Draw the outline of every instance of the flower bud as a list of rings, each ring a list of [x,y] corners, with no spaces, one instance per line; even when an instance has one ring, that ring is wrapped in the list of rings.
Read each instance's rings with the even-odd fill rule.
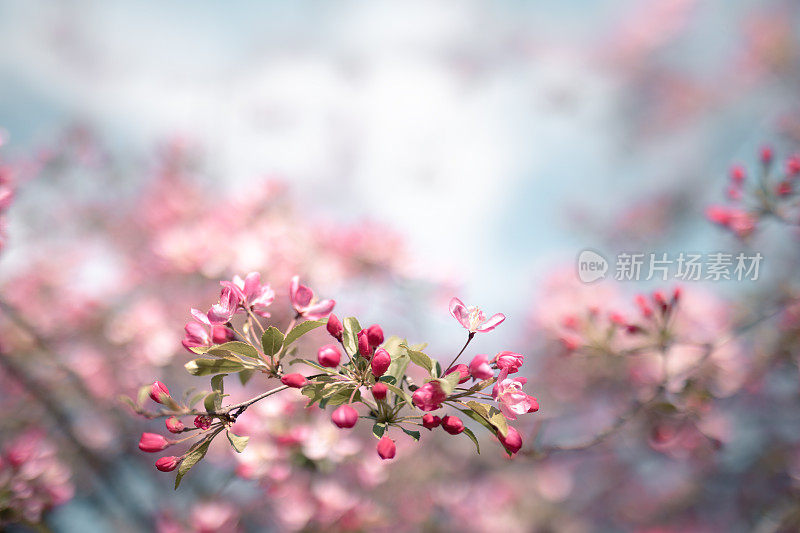
[[[434,429],[440,425],[441,421],[440,417],[435,415],[431,415],[430,413],[426,413],[422,418],[422,426],[430,430]]]
[[[508,370],[508,373],[517,373],[524,362],[524,355],[509,351],[504,351],[497,354],[494,361],[499,369],[504,370]]]
[[[386,397],[388,391],[388,387],[384,383],[380,382],[376,382],[372,387],[371,391],[373,396],[376,400],[384,400]]]
[[[380,345],[384,342],[384,335],[382,329],[379,325],[375,324],[367,328],[367,335],[368,341],[371,347],[376,347]]]
[[[468,368],[470,374],[474,379],[479,380],[491,379],[495,375],[488,362],[488,356],[480,354],[474,357]]]
[[[341,354],[339,348],[333,344],[328,344],[319,348],[318,353],[318,360],[321,366],[326,367],[334,368],[339,365],[341,358]]]
[[[772,161],[773,157],[773,153],[772,148],[768,146],[764,146],[761,150],[760,155],[761,162],[765,165],[769,165]]]
[[[442,428],[448,433],[454,435],[459,434],[464,431],[464,425],[461,419],[455,416],[449,415],[442,418],[441,423]]]
[[[159,381],[155,381],[151,386],[149,395],[151,399],[155,402],[160,404],[164,402],[161,400],[170,396],[169,390],[167,388],[163,383]]]
[[[540,407],[539,404],[538,400],[534,397],[532,396],[528,396],[528,400],[530,403],[530,407],[527,412],[529,413],[536,412],[538,411]]]
[[[458,364],[448,370],[445,374],[446,375],[456,372],[460,374],[459,384],[462,384],[469,380],[470,376],[469,367],[465,364]]]
[[[343,330],[343,326],[342,324],[336,315],[332,313],[329,317],[326,326],[326,328],[329,334],[336,339],[341,342],[342,338]]]
[[[508,426],[507,436],[503,437],[500,433],[496,434],[498,438],[507,451],[513,455],[517,453],[521,448],[523,443],[521,435],[514,427]]]
[[[159,434],[144,432],[140,438],[139,447],[143,452],[153,453],[161,451],[172,445],[165,437]]]
[[[163,472],[169,472],[173,470],[177,467],[180,462],[180,458],[173,456],[167,456],[161,458],[156,461],[155,465],[157,469]]]
[[[371,347],[370,347],[366,331],[362,329],[357,335],[358,343],[358,351],[362,356],[367,357],[371,354]]]
[[[281,377],[281,382],[285,385],[292,388],[301,388],[305,386],[307,382],[306,378],[302,374],[296,373],[288,374]]]
[[[183,423],[175,416],[170,416],[172,417],[167,418],[165,422],[166,428],[172,433],[180,433],[185,427]]]
[[[335,410],[334,410],[331,416],[332,423],[340,428],[351,428],[355,426],[358,418],[358,413],[354,408],[349,405],[342,405]]]
[[[194,420],[194,425],[201,430],[205,430],[209,429],[213,421],[212,417],[204,415],[198,415]]]
[[[387,436],[383,436],[379,441],[376,447],[377,452],[381,459],[386,460],[394,458],[396,453],[396,448],[395,443],[392,439]]]
[[[388,369],[391,364],[391,356],[386,350],[381,348],[376,351],[370,363],[373,375],[377,378],[383,375]]]
[[[212,340],[214,344],[222,344],[231,341],[235,338],[235,334],[233,330],[224,326],[212,326]]]

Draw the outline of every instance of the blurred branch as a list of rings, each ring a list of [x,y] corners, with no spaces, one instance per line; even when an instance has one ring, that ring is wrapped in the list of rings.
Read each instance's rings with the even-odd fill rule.
[[[650,405],[658,401],[665,394],[670,378],[666,372],[666,350],[662,354],[665,371],[661,382],[651,396],[644,400],[635,402],[629,409],[617,416],[609,426],[601,430],[586,440],[572,444],[558,444],[548,445],[521,453],[537,459],[545,458],[552,453],[566,451],[582,451],[593,447],[611,437]],[[679,377],[688,377],[703,366],[715,351],[732,340],[777,315],[787,308],[795,300],[787,299],[770,312],[763,314],[754,320],[738,327],[725,336],[715,342],[699,345],[704,347],[704,352],[697,361],[680,373]],[[694,343],[684,343],[682,344],[698,345]]]
[[[120,506],[131,521],[141,530],[148,530],[149,520],[139,511],[130,507],[127,503],[130,499],[123,490],[113,482],[114,465],[110,462],[99,456],[85,446],[78,437],[72,425],[69,415],[63,406],[63,402],[53,396],[47,391],[47,387],[30,375],[23,366],[19,364],[0,347],[0,365],[9,376],[18,383],[39,403],[44,407],[45,411],[62,433],[79,458],[88,466],[94,480],[112,493]]]

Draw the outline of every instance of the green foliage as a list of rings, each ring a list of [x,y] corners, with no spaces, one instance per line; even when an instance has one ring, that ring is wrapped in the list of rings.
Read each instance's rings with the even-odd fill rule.
[[[191,374],[197,376],[203,376],[227,373],[234,373],[239,372],[248,368],[243,363],[227,359],[210,359],[200,358],[188,362],[185,365],[186,370]]]
[[[284,336],[278,329],[271,325],[263,334],[261,340],[264,353],[268,356],[272,356],[278,353],[282,348],[284,344]]]
[[[323,319],[321,320],[305,321],[297,325],[287,334],[283,345],[287,348],[294,342],[307,333],[327,323],[327,319]]]

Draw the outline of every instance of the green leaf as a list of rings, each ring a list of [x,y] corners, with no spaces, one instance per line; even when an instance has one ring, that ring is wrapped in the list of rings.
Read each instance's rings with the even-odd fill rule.
[[[217,391],[220,395],[224,394],[224,379],[228,374],[221,374],[215,376],[211,378],[211,386],[213,391]]]
[[[375,437],[379,439],[384,435],[386,428],[386,424],[384,423],[380,423],[376,422],[373,426],[372,428],[372,432]]]
[[[322,400],[322,392],[324,385],[323,383],[312,383],[307,385],[301,389],[301,393],[309,398],[309,401],[305,407],[309,407],[318,401]]]
[[[499,433],[504,437],[508,434],[508,429],[507,420],[500,410],[494,406],[477,402],[478,401],[469,401],[465,403],[475,412],[483,418]]]
[[[358,352],[358,344],[357,335],[362,329],[358,321],[355,317],[348,317],[343,320],[343,334],[342,343],[348,355],[353,356]]]
[[[320,403],[320,407],[324,408],[329,405],[332,406],[336,406],[348,403],[353,392],[354,386],[342,388],[339,391],[332,395],[324,398]],[[360,392],[356,391],[353,397],[354,402],[360,401]]]
[[[175,484],[176,491],[180,484],[182,479],[189,470],[200,461],[203,459],[213,438],[213,436],[200,442],[199,445],[195,445],[187,454],[178,467],[178,468]]]
[[[137,394],[137,406],[142,407],[149,397],[149,394],[151,389],[151,385],[145,385],[140,387]]]
[[[264,353],[268,356],[272,356],[278,353],[283,346],[284,340],[284,336],[278,329],[271,325],[263,334],[261,340]]]
[[[193,406],[207,395],[207,391],[200,391],[202,392],[198,392],[189,398],[187,402],[187,407],[192,408]]]
[[[320,320],[311,320],[300,323],[290,330],[285,339],[284,344],[287,347],[307,333],[327,323],[327,319]]]
[[[403,432],[411,437],[416,441],[419,441],[420,437],[420,432],[418,431],[406,429],[405,427],[400,426]]]
[[[226,373],[235,373],[247,369],[241,362],[224,359],[210,359],[200,358],[188,362],[185,365],[186,370],[191,374],[197,376],[202,376]]]
[[[253,376],[256,370],[252,369],[248,369],[242,371],[238,373],[239,379],[242,386],[246,385]]]
[[[438,381],[441,387],[444,392],[448,396],[452,394],[461,377],[460,372],[451,372],[451,373],[442,378],[435,378],[430,381]]]
[[[495,434],[496,430],[484,417],[474,411],[470,409],[466,409],[456,408],[461,412],[470,418],[474,420],[480,424],[487,429],[490,433]]]
[[[391,364],[382,378],[382,381],[386,381],[390,378],[394,378],[393,384],[397,384],[405,374],[410,359],[404,346],[405,341],[397,336],[392,336],[385,341],[383,348],[391,355]]]
[[[435,365],[434,361],[427,355],[420,351],[412,350],[405,345],[406,351],[412,362],[421,367],[427,370],[430,375],[433,375],[434,371]]]
[[[412,400],[410,396],[406,391],[401,388],[391,384],[385,382],[387,389],[395,394],[399,397],[403,399],[409,406],[413,405]]]
[[[324,367],[313,361],[306,359],[294,359],[288,364],[293,365],[299,363],[304,364],[310,366],[327,374],[332,375],[338,375],[338,372],[330,368]]]
[[[238,453],[242,453],[247,445],[250,437],[248,436],[239,436],[227,430],[226,432],[227,437],[232,446]]]
[[[129,397],[124,395],[122,395],[117,398],[123,403],[124,403],[130,407],[134,410],[138,410],[138,408],[136,404],[136,402]]]
[[[465,427],[463,433],[464,433],[472,440],[476,447],[477,453],[480,454],[480,446],[478,441],[475,435],[469,428]]]
[[[218,391],[214,391],[205,396],[204,401],[204,407],[207,412],[216,412],[217,408],[221,403],[221,396]]]
[[[205,353],[212,355],[223,356],[227,355],[227,352],[240,356],[248,357],[254,359],[260,360],[259,354],[255,347],[247,343],[236,341],[232,341],[213,347]]]

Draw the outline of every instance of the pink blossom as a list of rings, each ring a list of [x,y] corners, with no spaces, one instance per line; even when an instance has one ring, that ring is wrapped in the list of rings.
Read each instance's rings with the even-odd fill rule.
[[[163,472],[169,472],[173,470],[177,467],[180,462],[180,458],[173,456],[167,456],[161,458],[156,461],[155,465],[157,469]]]
[[[331,313],[326,324],[326,328],[329,334],[336,339],[341,342],[343,333],[343,326],[341,322],[335,314]]]
[[[375,353],[370,363],[372,374],[377,378],[383,375],[388,369],[391,364],[391,355],[384,349],[378,349]]]
[[[510,379],[506,377],[508,373],[507,370],[503,370],[498,378],[498,382],[493,389],[493,397],[498,402],[501,411],[506,418],[510,420],[515,420],[518,415],[527,413],[532,406],[531,397],[521,390],[526,381],[522,378]]]
[[[381,345],[384,341],[384,336],[382,328],[377,324],[375,324],[366,329],[367,338],[370,346],[374,348]]]
[[[171,416],[165,420],[165,424],[167,429],[172,433],[180,433],[185,427],[183,423],[175,416]]]
[[[431,415],[430,413],[426,413],[422,418],[422,426],[430,430],[431,430],[440,425],[441,421],[440,417],[435,415]]]
[[[330,314],[335,305],[335,301],[330,299],[323,300],[319,301],[315,298],[314,293],[311,289],[299,283],[299,276],[294,276],[291,281],[290,286],[290,299],[293,306],[298,315],[310,320],[316,320],[324,317]]]
[[[396,453],[396,447],[395,443],[392,439],[387,436],[383,436],[379,441],[376,448],[378,454],[381,459],[386,460],[394,458]]]
[[[384,400],[386,397],[388,391],[388,387],[382,382],[376,382],[372,387],[371,391],[373,396],[377,400]]]
[[[229,322],[237,310],[241,302],[240,294],[229,286],[224,286],[220,295],[219,303],[213,305],[207,314],[207,318],[212,325],[221,325]]]
[[[307,382],[306,378],[302,374],[296,373],[291,373],[281,377],[281,382],[285,385],[292,388],[301,388],[305,386]]]
[[[477,307],[466,307],[460,299],[453,297],[450,302],[450,313],[459,323],[471,333],[480,332],[487,332],[492,330],[505,320],[505,316],[499,312],[487,319],[485,314]]]
[[[431,411],[439,408],[444,400],[447,398],[438,381],[432,381],[425,384],[419,388],[413,393],[412,398],[413,404],[423,411]]]
[[[509,426],[507,434],[504,438],[499,432],[497,435],[498,439],[508,452],[514,455],[522,448],[523,442],[521,435],[514,427]]]
[[[469,368],[464,364],[459,364],[454,366],[444,373],[447,375],[456,372],[460,373],[459,384],[462,384],[469,380],[470,376]]]
[[[333,344],[328,344],[319,348],[318,353],[318,360],[321,366],[332,368],[338,367],[341,359],[341,354],[339,348]]]
[[[213,418],[209,416],[203,415],[197,415],[194,420],[194,425],[198,428],[202,430],[206,430],[210,428],[213,422]]]
[[[449,415],[442,418],[441,423],[442,428],[448,433],[454,435],[459,434],[464,431],[465,427],[462,420],[458,417]]]
[[[159,381],[155,381],[151,386],[149,394],[150,398],[155,402],[161,404],[165,399],[171,397],[168,389],[163,383]]]
[[[494,377],[494,372],[489,364],[487,355],[480,354],[475,356],[469,365],[469,372],[472,377],[477,380],[485,380]]]
[[[208,317],[200,311],[193,308],[191,313],[196,322],[191,322],[185,325],[185,335],[182,341],[182,345],[188,350],[194,347],[203,347],[210,346],[212,339],[208,328],[212,327]]]
[[[358,419],[358,413],[354,408],[349,405],[342,405],[335,410],[334,410],[331,416],[332,421],[338,428],[351,428],[355,426]]]
[[[170,446],[172,443],[163,436],[159,434],[144,432],[141,436],[139,446],[140,450],[151,453],[161,451]]]
[[[265,310],[274,300],[275,294],[268,283],[262,285],[259,272],[251,272],[243,279],[236,274],[231,281],[221,281],[222,285],[231,289],[236,295],[238,299],[244,307],[248,308],[254,313],[263,317],[270,317],[270,313]]]
[[[504,351],[497,354],[494,361],[499,369],[508,371],[508,373],[514,373],[518,372],[524,361],[524,356],[520,354],[509,351]]]

